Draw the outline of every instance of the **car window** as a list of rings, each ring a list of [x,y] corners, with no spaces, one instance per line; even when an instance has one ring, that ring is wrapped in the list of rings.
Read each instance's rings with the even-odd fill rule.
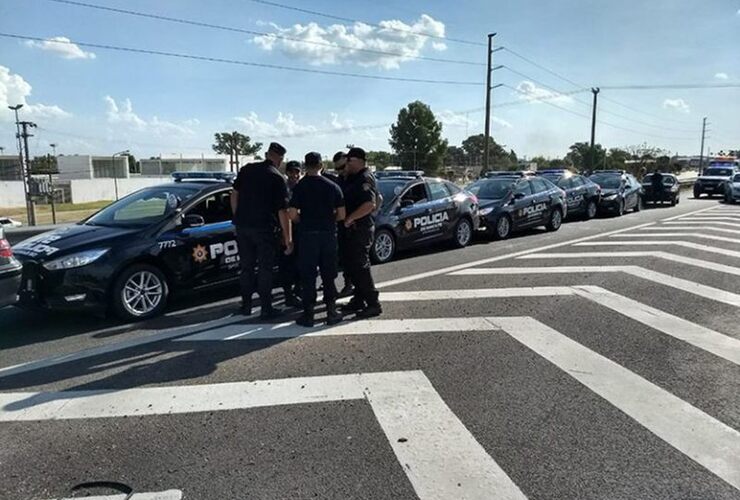
[[[533,187],[533,191],[536,193],[540,193],[545,192],[551,189],[550,185],[544,180],[539,178],[535,178],[530,181]]]
[[[224,192],[215,193],[209,196],[187,211],[188,215],[199,215],[203,217],[205,224],[209,224],[228,221],[232,219],[232,215],[230,203],[230,191],[222,191]]]
[[[521,181],[516,184],[513,191],[514,194],[522,194],[527,196],[532,194],[532,190],[529,181]]]
[[[462,191],[462,189],[456,185],[450,182],[445,182],[445,184],[452,195],[456,195]]]
[[[557,187],[559,187],[563,189],[571,189],[573,186],[572,178],[562,177],[558,179],[556,183]]]
[[[6,218],[0,218],[0,224],[9,224],[10,222],[10,220]]]
[[[450,194],[447,188],[443,183],[439,182],[430,182],[428,185],[432,201],[444,199],[450,196]]]
[[[571,178],[571,184],[573,188],[576,188],[581,187],[585,185],[584,179],[580,176],[576,176]]]
[[[185,201],[197,193],[197,186],[184,186],[145,189],[132,194],[108,206],[84,222],[90,225],[115,226],[130,226],[143,227],[160,221],[172,214]]]
[[[427,198],[427,193],[424,184],[417,184],[406,190],[408,191],[402,195],[402,201],[410,201],[414,204],[423,203],[429,200]]]

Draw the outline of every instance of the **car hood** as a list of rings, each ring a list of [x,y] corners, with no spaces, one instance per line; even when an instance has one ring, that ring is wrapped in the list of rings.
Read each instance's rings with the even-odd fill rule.
[[[505,204],[508,198],[494,199],[483,199],[479,198],[479,209],[494,208],[499,208]]]
[[[49,258],[56,258],[63,255],[94,248],[98,248],[107,244],[112,244],[113,240],[139,232],[142,229],[98,226],[79,224],[67,226],[52,230],[22,241],[13,247],[14,254],[21,260],[32,259],[45,260]]]
[[[620,189],[616,188],[602,188],[601,193],[602,197],[610,196],[611,195],[620,193]]]

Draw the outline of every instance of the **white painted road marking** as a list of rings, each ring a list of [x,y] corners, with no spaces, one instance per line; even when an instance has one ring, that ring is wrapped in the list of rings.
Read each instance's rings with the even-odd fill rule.
[[[713,210],[714,210],[718,207],[712,206],[714,207],[710,207],[690,212],[689,212],[674,216],[668,218],[662,219],[663,222],[678,219],[684,217],[702,213],[707,212]]]
[[[630,234],[628,233],[609,236],[611,238],[653,238],[676,237],[696,238],[727,242],[738,244],[740,244],[740,239],[694,232],[690,233],[671,232],[673,233],[651,234],[642,233]]]
[[[99,418],[231,410],[273,406],[367,399],[401,466],[421,500],[472,499],[490,499],[493,491],[499,499],[522,500],[526,497],[477,441],[441,398],[422,371],[405,371],[311,377],[245,382],[103,391],[75,391],[52,393],[20,393],[0,394],[0,421],[27,421]]]
[[[740,227],[740,219],[736,218],[726,217],[686,217],[686,218],[677,219],[682,222],[704,222],[709,223],[724,224],[730,226],[736,227]]]
[[[570,259],[575,258],[579,259],[590,258],[612,258],[617,257],[630,258],[634,257],[657,258],[694,266],[714,271],[740,276],[740,268],[689,257],[679,255],[661,251],[624,251],[618,252],[606,251],[604,252],[570,252],[566,253],[548,252],[526,255],[517,258],[522,259]]]
[[[572,291],[570,287],[564,286],[545,286],[543,287],[499,288],[473,289],[441,290],[390,292],[381,293],[381,300],[385,302],[412,301],[446,300],[458,300],[492,298],[533,297],[543,297],[563,295],[572,295]]]
[[[718,221],[704,221],[704,222],[693,220],[695,221],[689,220],[679,220],[681,221],[669,222],[664,223],[669,225],[676,224],[688,225],[713,226],[717,225],[720,226],[726,226],[731,227],[740,228],[740,224]]]
[[[629,265],[622,266],[616,265],[610,266],[572,266],[540,267],[474,268],[457,271],[449,274],[458,276],[489,275],[527,275],[532,274],[536,275],[559,274],[590,273],[595,274],[621,272],[662,285],[668,286],[712,300],[725,303],[740,308],[740,295],[727,291],[693,282],[641,267]]]
[[[691,226],[688,224],[695,224],[696,226],[700,226],[701,230],[706,231],[712,231],[733,234],[740,234],[740,230],[736,230],[709,226],[704,223],[685,223],[679,226],[661,227],[648,227],[639,229],[642,231],[676,231],[678,230],[695,231],[700,228]],[[666,223],[670,225],[674,223]]]
[[[535,320],[531,319],[525,322],[518,318],[510,322],[500,319],[505,331],[524,345],[543,357],[649,430],[663,440],[737,489],[740,489],[740,433],[702,411],[634,373]]]
[[[615,241],[578,243],[573,246],[645,246],[670,245],[699,250],[706,252],[715,253],[727,256],[740,258],[740,251],[731,250],[703,245],[685,241],[671,240],[662,240],[658,241],[633,241],[617,242]]]
[[[155,492],[150,492],[134,493],[129,497],[125,494],[101,495],[83,497],[86,500],[179,500],[183,498],[183,494],[181,490],[165,490],[167,491]],[[58,499],[50,499],[53,500],[78,500],[82,497],[73,497]]]

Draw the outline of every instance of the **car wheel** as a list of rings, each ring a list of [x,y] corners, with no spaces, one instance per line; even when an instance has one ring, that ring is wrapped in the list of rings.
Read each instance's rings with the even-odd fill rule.
[[[671,200],[671,206],[676,206],[678,203],[678,197],[673,197]]]
[[[637,212],[641,211],[643,207],[643,198],[638,196],[638,199],[636,204],[634,208],[634,211]]]
[[[160,315],[166,306],[169,290],[166,277],[157,267],[146,264],[136,264],[123,271],[115,281],[111,294],[112,307],[117,316],[126,321],[137,321],[151,318]]]
[[[507,239],[511,235],[512,229],[511,224],[511,220],[508,215],[502,215],[497,221],[493,233],[494,238],[498,240],[503,240]]]
[[[467,218],[463,218],[458,221],[455,227],[453,241],[456,247],[461,248],[465,247],[469,244],[472,239],[473,230],[471,222]]]
[[[588,220],[592,219],[596,216],[598,208],[596,203],[594,200],[590,200],[586,208],[585,212],[585,216],[586,220]]]
[[[694,187],[693,194],[693,195],[695,199],[699,199],[701,195],[701,191],[695,188]]]
[[[396,243],[393,235],[388,229],[381,229],[376,233],[371,251],[371,255],[373,262],[381,264],[388,262],[393,258],[396,248]]]
[[[546,229],[549,231],[557,231],[561,227],[562,223],[562,211],[558,208],[554,208],[551,213],[549,219],[548,223],[546,225]]]

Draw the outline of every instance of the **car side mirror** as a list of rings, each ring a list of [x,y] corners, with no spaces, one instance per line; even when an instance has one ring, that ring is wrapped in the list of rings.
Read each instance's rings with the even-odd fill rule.
[[[524,198],[525,196],[525,194],[520,192],[516,192],[518,193],[514,193],[513,198],[514,200],[518,200]]]
[[[182,226],[187,228],[200,227],[205,225],[205,220],[201,215],[193,214],[188,214],[183,217],[182,222]]]

